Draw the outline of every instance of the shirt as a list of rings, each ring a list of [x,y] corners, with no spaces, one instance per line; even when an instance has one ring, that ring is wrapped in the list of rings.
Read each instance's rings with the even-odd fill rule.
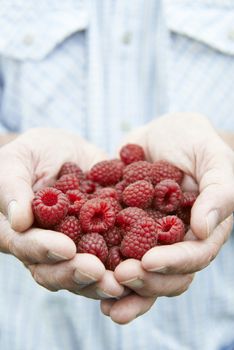
[[[56,0],[35,2],[26,0],[0,0],[0,127],[2,132],[12,131],[16,132],[39,126],[60,127],[77,132],[113,154],[122,137],[129,131],[166,112],[181,111],[191,111],[205,114],[217,128],[234,131],[233,103],[234,99],[234,0],[134,0],[74,0],[60,1]],[[99,303],[64,291],[52,293],[37,285],[22,264],[13,257],[1,254],[0,259],[0,349],[9,350],[79,350],[102,349],[117,350],[222,350],[234,348],[234,267],[233,260],[234,242],[232,236],[209,267],[196,274],[194,281],[187,292],[176,298],[159,297],[151,310],[126,326],[119,326],[100,313]]]

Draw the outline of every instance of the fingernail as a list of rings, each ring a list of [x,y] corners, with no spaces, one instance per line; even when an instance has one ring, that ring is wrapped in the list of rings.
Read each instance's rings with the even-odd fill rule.
[[[215,209],[213,210],[209,213],[208,214],[206,218],[207,237],[211,236],[210,235],[216,227],[218,223],[219,218],[218,211]]]
[[[47,255],[50,260],[58,262],[59,261],[69,260],[69,258],[64,256],[51,251],[49,251]]]
[[[120,283],[126,285],[129,287],[134,289],[137,288],[135,289],[142,288],[144,284],[144,283],[141,279],[137,278],[132,279],[125,281]]]
[[[124,297],[132,293],[132,290],[128,288],[125,288],[123,292],[120,296],[118,296],[114,297],[118,300],[119,300]]]
[[[96,290],[97,295],[102,298],[104,299],[115,298],[116,300],[116,296],[110,295],[112,294],[107,293],[102,290],[98,288]]]
[[[14,212],[15,211],[17,206],[17,202],[16,200],[12,200],[8,205],[8,211],[7,216],[8,214],[8,220],[11,226],[12,226],[12,220]]]
[[[73,279],[77,284],[82,285],[88,285],[93,283],[97,281],[97,279],[95,279],[92,275],[85,273],[82,272],[77,269],[76,269],[74,274]]]
[[[146,270],[150,272],[162,273],[166,273],[168,271],[168,267],[166,266],[162,266],[157,268],[151,269]]]

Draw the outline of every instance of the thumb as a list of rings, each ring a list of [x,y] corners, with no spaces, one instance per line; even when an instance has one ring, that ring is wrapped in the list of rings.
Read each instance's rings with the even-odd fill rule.
[[[33,216],[31,205],[32,200],[34,195],[32,189],[32,180],[30,170],[26,163],[15,155],[13,156],[8,153],[6,148],[3,158],[1,152],[1,160],[0,183],[0,207],[1,211],[8,219],[13,230],[20,232],[24,231],[29,228],[32,224],[34,219]]]
[[[234,157],[232,151],[220,142],[207,147],[206,151],[202,151],[198,154],[196,167],[198,170],[198,174],[196,176],[198,180],[200,193],[192,209],[191,216],[191,226],[192,230],[197,237],[201,239],[207,238],[218,225],[233,213],[234,209]],[[200,158],[199,154],[202,155],[202,159],[198,159]]]

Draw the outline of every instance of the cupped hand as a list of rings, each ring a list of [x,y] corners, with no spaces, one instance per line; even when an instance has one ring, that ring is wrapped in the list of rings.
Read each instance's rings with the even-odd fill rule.
[[[130,322],[136,317],[148,311],[158,296],[174,296],[183,293],[190,285],[196,272],[204,268],[214,259],[229,236],[231,232],[233,224],[232,212],[234,211],[234,157],[233,152],[219,136],[207,119],[200,115],[187,113],[171,114],[164,116],[137,130],[130,135],[126,141],[142,145],[149,160],[155,161],[164,159],[178,167],[185,172],[183,187],[187,190],[199,190],[199,195],[192,209],[191,218],[191,230],[186,234],[185,241],[168,246],[160,246],[153,248],[144,255],[141,262],[133,259],[127,260],[120,264],[115,271],[115,276],[118,282],[132,290],[132,294],[117,301],[102,301],[101,306],[103,313],[111,317],[115,322],[122,323]],[[125,305],[127,301],[131,307],[127,309]]]
[[[0,251],[15,255],[30,270],[36,282],[48,289],[54,291],[61,289],[66,289],[74,293],[97,299],[117,297],[125,293],[125,288],[116,281],[112,272],[106,271],[104,266],[98,258],[89,254],[76,254],[76,247],[72,240],[62,233],[31,227],[34,220],[31,205],[34,195],[34,191],[53,183],[62,164],[67,161],[76,162],[85,172],[93,165],[107,156],[97,148],[80,137],[61,130],[49,129],[32,129],[0,149],[0,161],[1,165],[0,174]]]

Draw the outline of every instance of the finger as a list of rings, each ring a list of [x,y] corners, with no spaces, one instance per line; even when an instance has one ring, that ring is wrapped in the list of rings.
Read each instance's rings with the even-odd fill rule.
[[[76,254],[74,258],[68,261],[59,263],[52,265],[43,264],[31,265],[29,267],[33,277],[37,283],[48,289],[52,291],[57,291],[62,289],[66,289],[74,293],[80,294],[82,289],[89,285],[101,280],[105,272],[105,268],[101,261],[95,256],[90,254]]]
[[[192,209],[191,216],[191,227],[194,233],[197,237],[203,239],[210,235],[217,225],[231,215],[234,210],[234,169],[233,171],[234,157],[233,153],[220,139],[214,141],[210,141],[202,148],[201,144],[197,154],[196,177],[199,183],[199,189],[200,193]]]
[[[197,192],[199,191],[199,187],[195,180],[190,176],[185,174],[182,181],[181,186],[182,190],[184,191]]]
[[[102,279],[93,286],[86,287],[84,290],[83,288],[80,294],[93,299],[102,299],[119,298],[123,296],[123,295],[127,295],[129,292],[125,287],[119,284],[116,280],[112,271],[107,270],[102,277]]]
[[[120,324],[126,324],[130,322],[147,312],[152,306],[157,298],[146,298],[135,294],[131,294],[123,298],[112,303],[112,301],[106,300],[101,301],[101,310],[105,315],[105,310],[114,322]]]
[[[30,156],[25,148],[19,145],[20,153],[18,148],[16,140],[14,148],[11,143],[0,150],[1,163],[0,180],[0,209],[8,218],[13,229],[20,232],[29,228],[33,222],[33,215],[31,206],[31,202],[33,197],[32,184],[32,171],[30,161]]]
[[[101,311],[105,316],[109,316],[110,314],[111,309],[114,304],[116,301],[116,299],[104,299],[106,300],[101,300],[100,305]]]
[[[134,291],[139,295],[146,297],[168,296],[168,297],[180,295],[187,290],[193,279],[193,275],[189,274],[165,275],[153,272],[148,272],[143,269],[140,261],[132,259],[128,260],[130,261],[125,261],[118,266],[115,271],[115,276],[118,282],[128,287]]]
[[[200,270],[207,266],[215,257],[230,234],[233,222],[232,217],[230,217],[222,222],[206,240],[186,241],[167,246],[157,246],[148,251],[142,258],[142,265],[145,270],[151,272],[157,272],[167,274],[173,274],[192,273]]]
[[[12,254],[25,263],[29,264],[36,263],[48,263],[71,259],[76,253],[76,247],[73,241],[63,234],[54,231],[38,229],[34,228],[20,234],[12,230],[8,221],[3,214],[0,214],[0,247],[1,251]]]

